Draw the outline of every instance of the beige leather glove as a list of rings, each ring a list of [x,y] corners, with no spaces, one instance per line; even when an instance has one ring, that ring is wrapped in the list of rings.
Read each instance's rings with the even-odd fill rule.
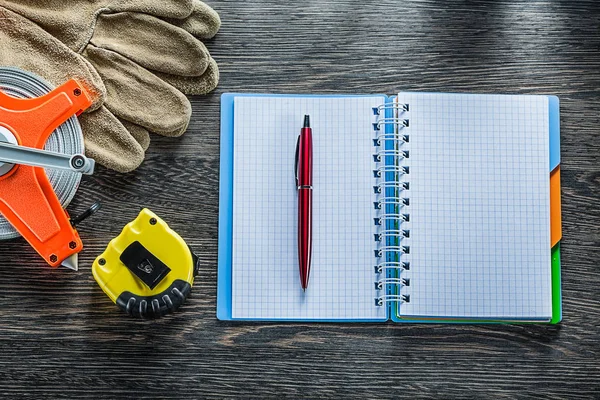
[[[94,66],[104,83],[107,93],[103,114],[81,120],[89,154],[104,166],[124,172],[135,168],[141,161],[149,142],[148,130],[167,136],[178,136],[186,130],[191,114],[191,107],[187,98],[176,87],[188,94],[202,94],[214,89],[218,81],[218,68],[200,39],[212,37],[221,25],[218,16],[210,7],[197,0],[172,0],[159,2],[147,0],[73,0],[69,1],[53,0],[40,3],[34,0],[16,1],[0,0],[0,3],[35,22],[73,50],[81,54]],[[136,153],[111,153],[115,146],[110,137],[97,135],[98,127],[109,130],[118,118],[117,129],[127,128],[140,145]],[[115,136],[115,140],[123,139]]]
[[[221,23],[218,15],[211,7],[198,0],[46,0],[42,2],[38,0],[0,0],[0,4],[32,20],[76,52],[83,53],[90,44],[97,47],[108,49],[128,58],[148,69],[165,74],[167,80],[172,79],[175,84],[184,81],[188,89],[186,94],[203,94],[216,86],[215,73],[218,82],[218,71],[209,71],[216,66],[201,40],[212,38],[218,31]],[[196,78],[186,80],[183,77]]]
[[[132,134],[138,134],[137,129],[129,130],[103,106],[106,90],[96,70],[80,55],[74,52],[35,24],[19,15],[0,7],[0,65],[17,67],[35,73],[57,87],[73,77],[85,86],[93,102],[89,112],[81,115],[79,119],[83,126],[94,126],[94,141],[86,144],[86,151],[93,158],[103,159],[105,164],[131,170],[143,160],[143,149]],[[124,161],[121,157],[115,157],[116,153],[128,155]]]

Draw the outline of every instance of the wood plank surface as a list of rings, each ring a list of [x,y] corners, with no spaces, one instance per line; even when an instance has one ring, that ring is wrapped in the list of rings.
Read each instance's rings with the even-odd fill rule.
[[[212,95],[193,97],[193,118],[188,133],[179,139],[154,137],[144,165],[134,173],[119,174],[100,168],[97,174],[85,178],[69,212],[76,214],[98,199],[104,202],[103,210],[78,227],[86,247],[80,256],[80,272],[48,269],[21,238],[0,243],[0,391],[3,398],[203,398],[312,398],[331,397],[376,398],[600,398],[600,4],[595,1],[540,0],[536,1],[474,1],[310,0],[305,2],[208,0],[224,20],[220,33],[206,44],[222,70],[220,86]],[[223,92],[344,93],[395,93],[402,90],[559,95],[561,102],[561,152],[563,219],[562,264],[564,321],[558,326],[520,325],[301,324],[220,322],[216,319],[217,237],[219,167],[219,98]],[[91,274],[92,260],[142,207],[150,207],[183,236],[204,261],[191,298],[181,312],[157,321],[137,321],[120,312],[99,289]]]

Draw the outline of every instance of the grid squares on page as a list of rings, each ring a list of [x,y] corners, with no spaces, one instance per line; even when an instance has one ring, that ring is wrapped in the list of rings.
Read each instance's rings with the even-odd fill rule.
[[[400,93],[399,100],[410,104],[411,172],[411,302],[400,306],[400,316],[548,320],[552,314],[549,202],[549,132],[548,101],[546,96],[475,95]]]
[[[234,109],[233,251],[232,258],[232,317],[238,319],[329,320],[358,319],[386,319],[385,307],[374,307],[375,292],[373,266],[373,206],[372,109],[385,101],[383,96],[342,98],[315,97],[237,96],[235,100]],[[310,115],[314,141],[313,214],[313,256],[308,290],[303,292],[300,285],[297,250],[297,195],[294,177],[294,159],[296,142],[305,114]]]

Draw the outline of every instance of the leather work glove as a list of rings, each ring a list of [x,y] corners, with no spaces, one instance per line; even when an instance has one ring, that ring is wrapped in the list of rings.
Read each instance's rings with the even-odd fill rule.
[[[128,128],[115,117],[103,106],[106,90],[99,75],[89,62],[35,24],[19,15],[0,7],[0,66],[13,66],[35,73],[57,87],[72,78],[77,80],[85,87],[93,103],[88,112],[78,116],[83,126],[94,126],[95,141],[86,144],[86,151],[92,158],[104,160],[106,164],[123,166],[123,169],[132,169],[143,160],[143,150],[136,138],[137,130]],[[126,160],[115,158],[115,154],[125,154],[133,156]],[[135,154],[141,154],[142,158],[134,159]],[[101,124],[95,125],[100,120]]]
[[[186,130],[191,116],[191,106],[184,94],[203,94],[215,89],[219,77],[218,67],[201,40],[215,35],[220,26],[220,20],[215,11],[198,0],[170,0],[166,1],[138,0],[52,0],[41,3],[35,0],[0,0],[0,4],[32,20],[75,52],[80,54],[94,66],[106,88],[104,119],[98,116],[81,119],[89,155],[95,158],[98,163],[121,172],[126,172],[136,168],[142,160],[149,141],[148,131],[167,136],[179,136]],[[140,146],[134,152],[122,153],[112,152],[115,146],[110,137],[97,135],[98,129],[110,130],[114,121],[129,130]],[[105,116],[106,112],[113,113],[112,118]],[[111,149],[104,152],[100,149]]]

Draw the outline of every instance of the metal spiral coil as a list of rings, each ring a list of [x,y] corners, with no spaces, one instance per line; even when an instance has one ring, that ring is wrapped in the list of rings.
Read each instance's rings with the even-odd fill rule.
[[[394,110],[409,111],[409,104],[393,103],[389,104],[384,104],[377,107],[372,108],[374,115],[380,115],[381,111],[390,110]]]
[[[18,68],[6,67],[0,67],[0,91],[15,98],[31,98],[43,96],[54,89],[53,85],[36,75]],[[73,154],[84,154],[84,141],[82,131],[77,118],[73,116],[54,131],[49,137],[45,145],[44,149],[49,151],[72,155]],[[81,180],[81,174],[75,172],[46,169],[46,173],[53,188],[64,208],[72,201]],[[0,214],[0,240],[12,239],[19,236],[19,232]]]
[[[408,278],[385,278],[387,279],[382,279],[374,282],[376,290],[383,290],[386,284],[392,284],[402,286],[410,286],[410,279]]]
[[[407,162],[410,156],[409,146],[410,136],[408,132],[410,125],[408,114],[410,108],[408,104],[392,103],[373,108],[375,120],[372,125],[375,135],[373,142],[375,149],[373,160],[375,164],[373,175],[377,182],[373,189],[376,196],[373,206],[377,213],[374,219],[374,224],[379,230],[373,235],[377,247],[374,251],[374,255],[378,262],[374,269],[378,278],[375,282],[375,290],[379,293],[375,300],[376,306],[382,306],[390,302],[410,303],[410,296],[401,292],[403,288],[410,286],[410,279],[402,275],[411,268],[407,256],[410,252],[410,227],[405,225],[410,221],[410,213],[408,208],[410,204],[409,185],[408,178],[411,170]]]
[[[406,271],[410,270],[410,263],[408,262],[392,262],[386,261],[378,264],[374,267],[375,274],[380,274],[384,273],[388,270],[397,270],[401,269]]]
[[[375,298],[375,305],[378,306],[382,306],[388,302],[410,303],[410,295],[406,295],[400,294],[402,295],[383,295],[379,297]]]

